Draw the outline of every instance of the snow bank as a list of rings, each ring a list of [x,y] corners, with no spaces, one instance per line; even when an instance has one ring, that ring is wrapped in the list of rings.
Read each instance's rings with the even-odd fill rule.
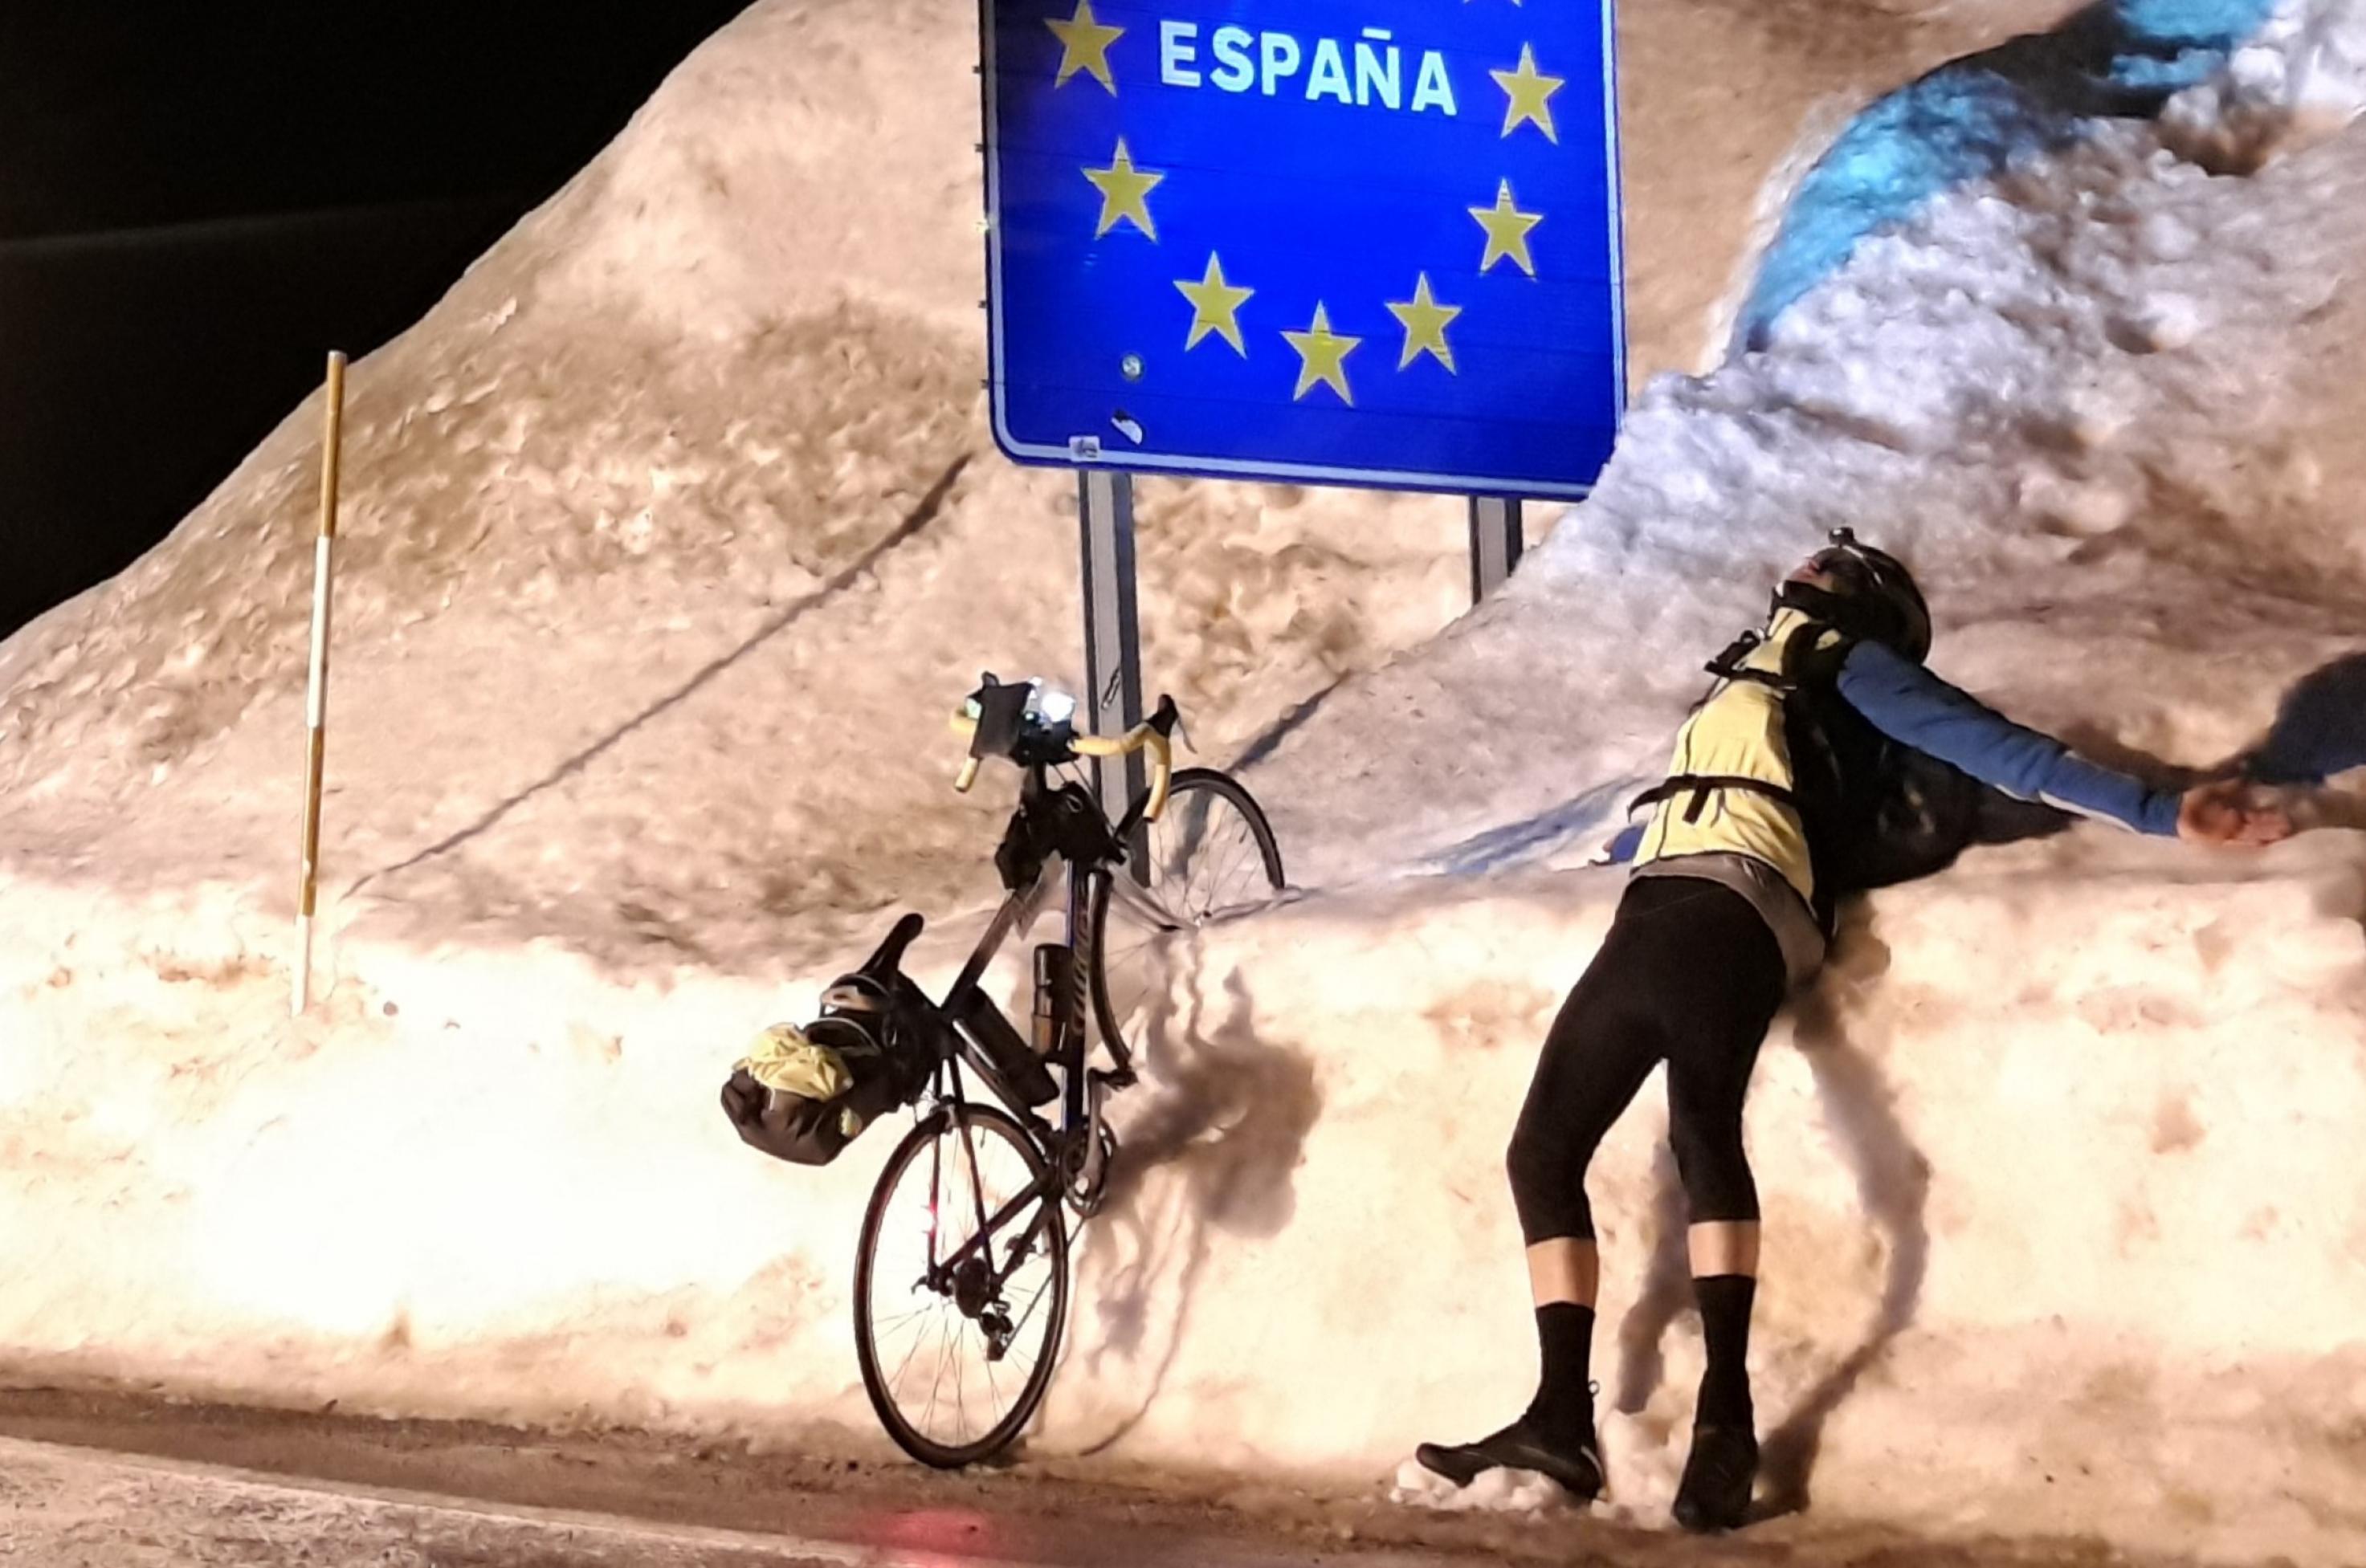
[[[419,330],[356,369],[330,800],[330,991],[311,1017],[286,1019],[287,866],[299,715],[310,420],[299,415],[148,561],[0,646],[0,908],[1,1347],[19,1361],[275,1400],[795,1436],[867,1427],[846,1317],[855,1225],[885,1133],[823,1173],[768,1165],[727,1137],[712,1099],[723,1064],[756,1025],[795,1015],[905,901],[943,914],[920,963],[939,981],[955,962],[1008,784],[952,797],[940,711],[984,666],[1060,672],[1075,663],[1064,486],[980,457],[967,206],[966,12],[897,1],[755,9],[683,70],[610,153],[480,263]],[[1842,521],[1910,554],[1934,592],[1941,670],[2102,756],[2207,768],[2260,742],[2302,776],[2366,760],[2277,740],[2277,716],[2348,711],[2366,574],[2348,502],[2366,482],[2353,349],[2366,339],[2366,139],[2309,118],[2355,52],[2355,6],[2288,7],[2178,125],[2113,128],[1934,202],[1781,316],[1763,352],[1648,392],[1606,479],[1489,606],[1448,626],[1462,575],[1451,504],[1250,487],[1144,487],[1150,654],[1212,752],[1244,749],[1309,898],[1208,935],[1174,973],[1142,1091],[1120,1104],[1136,1177],[1088,1235],[1076,1322],[1041,1447],[1381,1479],[1416,1439],[1483,1430],[1527,1392],[1526,1309],[1499,1153],[1543,1026],[1607,921],[1616,876],[1577,868],[1779,566]],[[1776,1498],[1947,1529],[2072,1530],[2221,1556],[2354,1561],[2366,1217],[2347,1162],[2366,1093],[2366,839],[2329,831],[2247,860],[2079,830],[1873,900],[1765,1054],[1750,1126],[1770,1215],[1759,1373]],[[1662,1517],[1696,1370],[1651,1092],[1598,1171],[1608,1264],[1601,1350],[1617,1506]],[[2214,177],[2175,148],[2247,103],[2287,106],[2285,151],[2246,178]],[[1773,159],[1808,106],[1769,90],[1755,141]]]
[[[2356,1402],[2366,1384],[2366,1203],[2349,1173],[2366,1085],[2355,1020],[2366,997],[2366,843],[2355,835],[2236,863],[2135,844],[2069,873],[2030,846],[1981,854],[1958,876],[1884,897],[1850,934],[1839,972],[1775,1034],[1762,1062],[1748,1129],[1768,1200],[1768,1274],[1756,1356],[1774,1497],[1948,1530],[2101,1530],[2126,1545],[2338,1562],[2355,1548]],[[851,1242],[885,1129],[825,1172],[759,1161],[724,1133],[712,1101],[721,1043],[799,992],[709,974],[665,989],[613,985],[572,955],[380,954],[302,1029],[270,1021],[284,991],[226,935],[214,959],[108,946],[121,912],[93,907],[72,954],[112,977],[104,991],[55,970],[0,975],[15,998],[4,1238],[22,1266],[0,1297],[0,1341],[59,1368],[295,1402],[542,1421],[614,1418],[770,1439],[868,1426],[847,1327]],[[1067,1361],[1033,1451],[1300,1470],[1350,1483],[1386,1474],[1417,1439],[1485,1429],[1525,1396],[1531,1373],[1517,1238],[1502,1190],[1499,1152],[1545,1022],[1609,915],[1616,877],[1583,872],[1415,884],[1309,901],[1214,933],[1178,961],[1138,1103],[1120,1103],[1136,1177],[1087,1235]],[[1683,1309],[1680,1213],[1654,1089],[1608,1144],[1594,1180],[1607,1263],[1599,1364],[1617,1507],[1659,1519],[1681,1461],[1698,1346]],[[228,912],[194,904],[175,925],[192,932]]]

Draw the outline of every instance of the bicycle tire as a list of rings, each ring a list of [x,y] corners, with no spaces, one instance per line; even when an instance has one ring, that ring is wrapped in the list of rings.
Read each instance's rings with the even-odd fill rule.
[[[1011,1116],[990,1107],[971,1105],[934,1113],[906,1136],[892,1153],[867,1204],[860,1238],[853,1300],[858,1361],[866,1393],[884,1428],[907,1454],[933,1468],[957,1469],[991,1457],[1007,1448],[1031,1419],[1045,1395],[1064,1337],[1069,1294],[1068,1235],[1061,1210],[1062,1190],[1041,1149]],[[1042,1347],[1013,1403],[983,1434],[964,1441],[946,1442],[923,1431],[899,1402],[890,1383],[900,1383],[901,1367],[893,1379],[884,1371],[873,1305],[881,1238],[904,1171],[941,1139],[954,1140],[966,1124],[972,1137],[992,1136],[1018,1151],[1031,1183],[1043,1182],[1040,1204],[1050,1206],[1044,1230],[1049,1264],[1047,1322]],[[982,1338],[977,1319],[956,1309],[950,1322]],[[1019,1236],[1031,1211],[997,1233]],[[927,1337],[928,1326],[921,1324],[907,1362]],[[941,1164],[931,1172],[931,1188],[944,1169]],[[988,1361],[988,1389],[995,1389]]]
[[[1279,847],[1266,815],[1247,789],[1229,775],[1212,768],[1188,768],[1173,774],[1166,809],[1157,823],[1147,824],[1151,905],[1128,905],[1152,920],[1163,910],[1167,923],[1145,938],[1199,926],[1260,903],[1284,889],[1285,878]],[[1130,867],[1091,872],[1087,906],[1087,963],[1095,1022],[1117,1059],[1130,1059],[1133,1042],[1124,1034],[1132,1005],[1113,1001],[1110,971],[1112,964],[1110,915],[1120,879],[1134,876]],[[1179,896],[1171,896],[1160,887],[1162,874],[1172,875],[1175,862],[1160,854],[1156,835],[1173,823],[1189,828],[1196,814],[1203,820],[1218,805],[1238,818],[1244,839],[1216,851],[1225,861],[1204,889],[1212,898],[1205,908],[1193,908],[1193,875],[1183,871]],[[1246,896],[1216,902],[1235,889]]]

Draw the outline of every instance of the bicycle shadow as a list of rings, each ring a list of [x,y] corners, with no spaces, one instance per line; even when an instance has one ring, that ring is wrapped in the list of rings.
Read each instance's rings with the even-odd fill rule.
[[[1188,1003],[1154,1005],[1145,1017],[1137,1048],[1151,1100],[1122,1124],[1121,1154],[1091,1242],[1079,1260],[1077,1293],[1093,1306],[1098,1338],[1077,1350],[1098,1383],[1120,1363],[1144,1379],[1124,1411],[1080,1450],[1088,1455],[1105,1451],[1136,1428],[1163,1392],[1189,1327],[1200,1285],[1219,1234],[1256,1240],[1278,1234],[1295,1215],[1294,1171],[1323,1104],[1311,1056],[1259,1036],[1246,978],[1236,969],[1222,979],[1222,1016],[1215,1018],[1200,978],[1207,959],[1197,933],[1177,941],[1177,965]]]
[[[1927,1272],[1930,1240],[1926,1215],[1932,1170],[1896,1112],[1894,1094],[1876,1060],[1846,1040],[1829,980],[1793,1001],[1794,1040],[1814,1078],[1821,1117],[1854,1173],[1866,1217],[1887,1241],[1886,1277],[1874,1319],[1865,1337],[1805,1394],[1761,1443],[1762,1497],[1752,1511],[1753,1521],[1805,1510],[1825,1424],[1914,1319]],[[1620,1320],[1615,1408],[1629,1416],[1641,1413],[1665,1376],[1665,1335],[1682,1315],[1696,1311],[1686,1242],[1688,1211],[1672,1154],[1663,1138],[1654,1157],[1653,1249],[1638,1296]],[[1836,948],[1837,968],[1863,977],[1887,967],[1887,951],[1872,935],[1866,905],[1857,900]]]

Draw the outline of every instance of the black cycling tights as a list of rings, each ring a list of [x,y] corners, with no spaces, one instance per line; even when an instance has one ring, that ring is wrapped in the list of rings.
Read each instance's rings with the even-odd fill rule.
[[[1630,881],[1603,946],[1560,1010],[1547,1038],[1508,1151],[1507,1167],[1526,1242],[1595,1236],[1583,1182],[1592,1155],[1658,1061],[1667,1060],[1671,1140],[1694,1223],[1757,1220],[1760,1207],[1741,1138],[1743,1102],[1757,1051],[1786,991],[1785,967],[1774,935],[1747,900],[1726,886],[1694,878],[1662,876]]]

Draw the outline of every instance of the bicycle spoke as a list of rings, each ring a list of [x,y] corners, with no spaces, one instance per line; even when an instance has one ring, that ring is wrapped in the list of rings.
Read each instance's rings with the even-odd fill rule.
[[[1192,904],[1188,913],[1192,916],[1195,924],[1205,924],[1220,902],[1217,893],[1228,868],[1227,852],[1234,847],[1227,840],[1210,840],[1207,854],[1201,859],[1202,870],[1199,885],[1202,893],[1202,900]]]
[[[874,1334],[889,1333],[916,1319],[930,1316],[930,1305],[924,1305],[884,1320],[875,1321],[873,1325]]]
[[[938,1355],[924,1421],[933,1417],[941,1391],[951,1333],[950,1318],[941,1325]]]
[[[930,1323],[941,1321],[940,1317],[931,1317],[920,1325],[896,1372],[887,1381],[891,1387],[900,1386],[903,1374],[922,1344],[927,1342],[927,1329]]]
[[[1173,902],[1188,923],[1191,907],[1190,898],[1194,876],[1198,868],[1199,857],[1193,851],[1197,849],[1196,834],[1187,834],[1186,854],[1182,863],[1182,884],[1179,898]]]
[[[1212,900],[1209,913],[1211,916],[1233,907],[1239,902],[1231,896],[1234,890],[1245,885],[1243,873],[1262,872],[1262,858],[1253,840],[1245,830],[1233,838],[1222,869],[1215,880],[1214,887],[1218,896]]]
[[[965,1441],[970,1436],[967,1416],[966,1391],[966,1357],[957,1357],[955,1363],[954,1383],[956,1430]],[[955,1340],[956,1346],[965,1346],[965,1338],[957,1334]]]
[[[1175,929],[1185,923],[1154,888],[1144,889],[1129,879],[1112,886],[1110,901],[1113,908],[1122,909],[1128,916],[1128,924],[1138,929]]]
[[[1013,1325],[1013,1339],[1031,1318],[1050,1287],[1048,1279],[1046,1284],[1039,1287],[1027,1306]]]

